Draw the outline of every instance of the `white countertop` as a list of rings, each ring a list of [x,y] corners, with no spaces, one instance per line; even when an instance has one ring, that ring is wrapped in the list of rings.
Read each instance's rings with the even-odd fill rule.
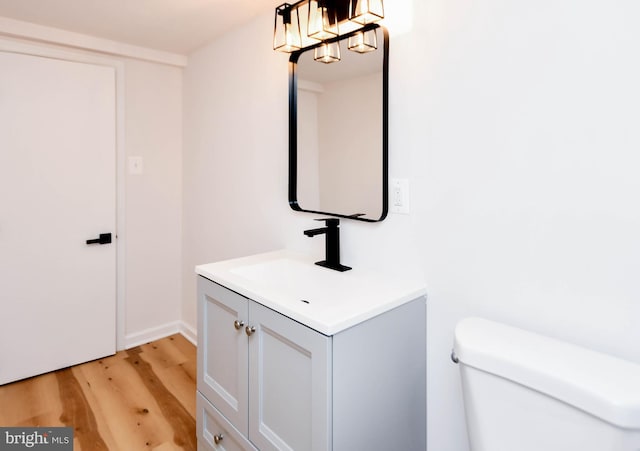
[[[423,281],[382,274],[357,268],[344,272],[340,272],[314,265],[315,258],[291,251],[284,250],[196,266],[196,273],[326,335],[332,335],[426,294],[426,286]]]

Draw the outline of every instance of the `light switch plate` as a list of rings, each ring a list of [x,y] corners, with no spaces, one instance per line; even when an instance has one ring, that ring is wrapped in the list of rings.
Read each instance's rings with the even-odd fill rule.
[[[140,156],[131,156],[129,157],[128,158],[128,166],[129,174],[132,175],[139,175],[143,173],[143,158]]]
[[[410,198],[409,179],[391,179],[390,183],[389,204],[389,209],[391,213],[406,214],[410,214]]]

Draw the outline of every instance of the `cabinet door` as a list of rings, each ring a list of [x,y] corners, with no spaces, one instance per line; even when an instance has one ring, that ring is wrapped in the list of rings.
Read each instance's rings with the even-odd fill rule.
[[[330,418],[331,412],[331,339],[261,305],[250,302],[250,326],[256,329],[249,339],[249,439],[260,451],[277,450],[330,450],[331,424]]]
[[[197,387],[200,392],[244,435],[248,435],[248,358],[247,337],[245,327],[248,320],[248,299],[202,277],[198,277],[198,355],[199,359]]]

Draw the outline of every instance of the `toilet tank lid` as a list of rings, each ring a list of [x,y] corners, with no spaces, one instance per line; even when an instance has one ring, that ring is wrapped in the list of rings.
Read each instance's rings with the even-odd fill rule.
[[[640,365],[558,340],[502,324],[479,318],[466,318],[456,325],[454,350],[460,363],[513,381],[541,392],[576,407],[617,426],[630,429],[640,429]]]

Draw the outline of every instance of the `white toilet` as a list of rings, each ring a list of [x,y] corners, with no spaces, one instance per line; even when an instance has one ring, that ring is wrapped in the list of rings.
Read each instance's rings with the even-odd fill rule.
[[[467,425],[472,451],[640,451],[640,365],[516,328],[478,318],[467,318],[456,326],[454,351],[452,357],[460,366]]]

